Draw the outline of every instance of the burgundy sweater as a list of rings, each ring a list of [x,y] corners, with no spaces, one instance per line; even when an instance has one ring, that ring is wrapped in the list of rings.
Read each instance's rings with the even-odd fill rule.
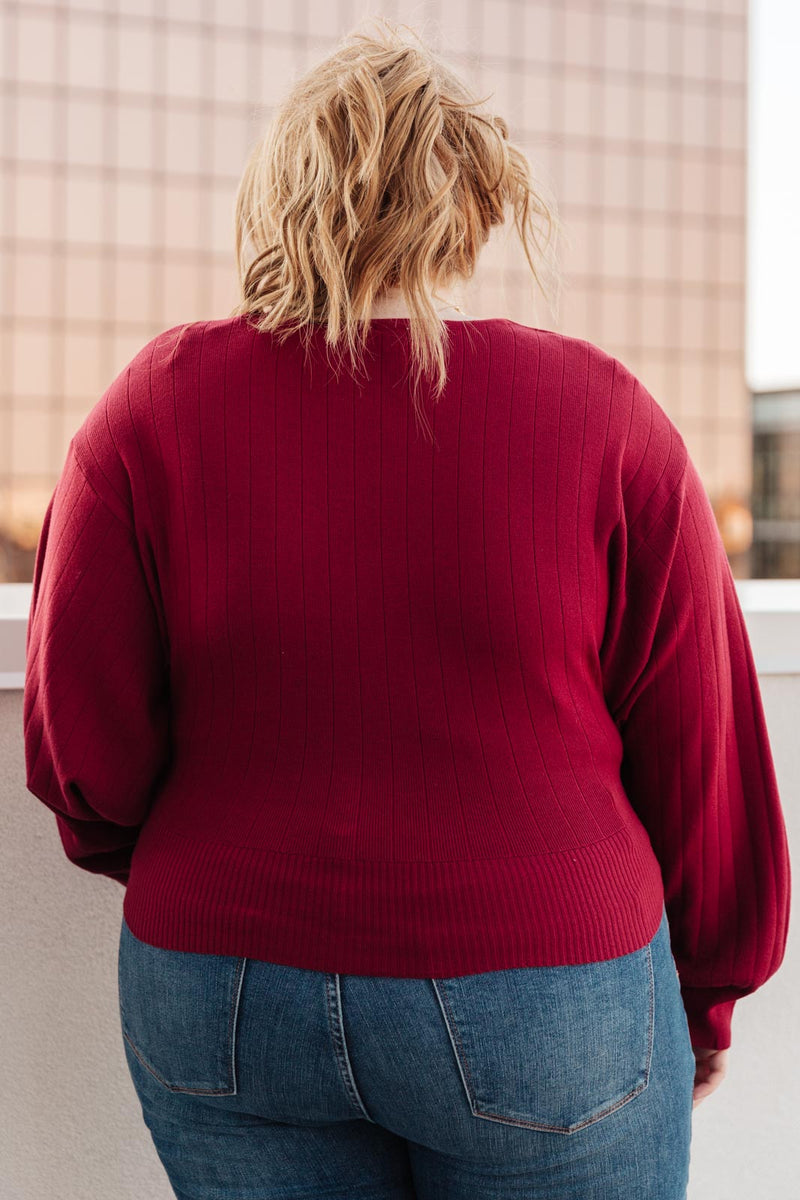
[[[307,360],[298,333],[282,342],[237,317],[176,326],[148,342],[113,381],[73,436],[39,536],[28,628],[24,726],[27,789],[54,812],[66,857],[80,868],[126,883],[123,912],[135,936],[163,948],[248,956],[320,971],[408,977],[438,977],[517,967],[575,964],[632,953],[654,937],[665,905],[692,1041],[699,1047],[728,1047],[733,1004],[772,977],[784,955],[790,899],[787,839],[752,653],[727,557],[702,483],[679,431],[649,392],[621,362],[588,341],[502,319],[446,323],[451,337],[447,391],[425,404],[436,445],[417,427],[409,398],[409,324],[403,317],[373,322],[363,379],[326,360],[322,328],[315,328]]]

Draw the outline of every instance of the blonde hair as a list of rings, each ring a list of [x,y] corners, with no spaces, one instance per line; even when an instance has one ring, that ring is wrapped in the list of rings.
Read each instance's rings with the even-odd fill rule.
[[[366,342],[373,302],[386,287],[399,288],[410,313],[411,354],[415,369],[414,408],[420,418],[416,392],[421,374],[435,374],[434,400],[445,386],[448,330],[431,303],[427,290],[470,278],[492,227],[503,224],[509,206],[532,273],[541,287],[534,246],[546,263],[553,230],[560,226],[554,201],[547,203],[535,189],[526,155],[510,141],[504,118],[477,110],[482,103],[413,32],[414,44],[403,39],[400,26],[376,17],[377,33],[353,32],[331,54],[295,83],[250,154],[236,196],[236,261],[242,298],[230,315],[254,316],[256,328],[284,337],[295,331],[305,332],[307,346],[313,326],[324,322],[327,348],[346,347],[355,370]],[[540,245],[534,217],[544,218],[548,235]]]

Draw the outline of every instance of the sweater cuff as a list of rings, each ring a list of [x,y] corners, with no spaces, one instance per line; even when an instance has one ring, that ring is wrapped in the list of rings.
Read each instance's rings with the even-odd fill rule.
[[[693,1048],[722,1049],[730,1048],[731,1043],[731,1026],[733,1011],[737,999],[723,998],[724,989],[683,986],[681,993]]]

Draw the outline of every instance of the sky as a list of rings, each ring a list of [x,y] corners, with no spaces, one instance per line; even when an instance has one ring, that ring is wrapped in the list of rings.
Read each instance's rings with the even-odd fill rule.
[[[750,0],[749,75],[748,227],[747,232],[747,326],[746,371],[749,386],[754,390],[800,386],[800,156],[796,148],[800,141],[800,4],[797,0]]]

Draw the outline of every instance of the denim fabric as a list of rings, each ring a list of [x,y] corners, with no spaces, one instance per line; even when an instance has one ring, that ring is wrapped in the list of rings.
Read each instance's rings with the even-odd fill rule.
[[[659,929],[650,944],[625,956],[576,966],[531,967],[436,979],[411,979],[326,973],[246,958],[159,949],[134,937],[123,917],[119,948],[119,1002],[124,1051],[146,1124],[176,1196],[185,1200],[320,1200],[324,1197],[360,1200],[497,1200],[514,1197],[560,1200],[684,1200],[688,1181],[695,1063],[664,911]]]

